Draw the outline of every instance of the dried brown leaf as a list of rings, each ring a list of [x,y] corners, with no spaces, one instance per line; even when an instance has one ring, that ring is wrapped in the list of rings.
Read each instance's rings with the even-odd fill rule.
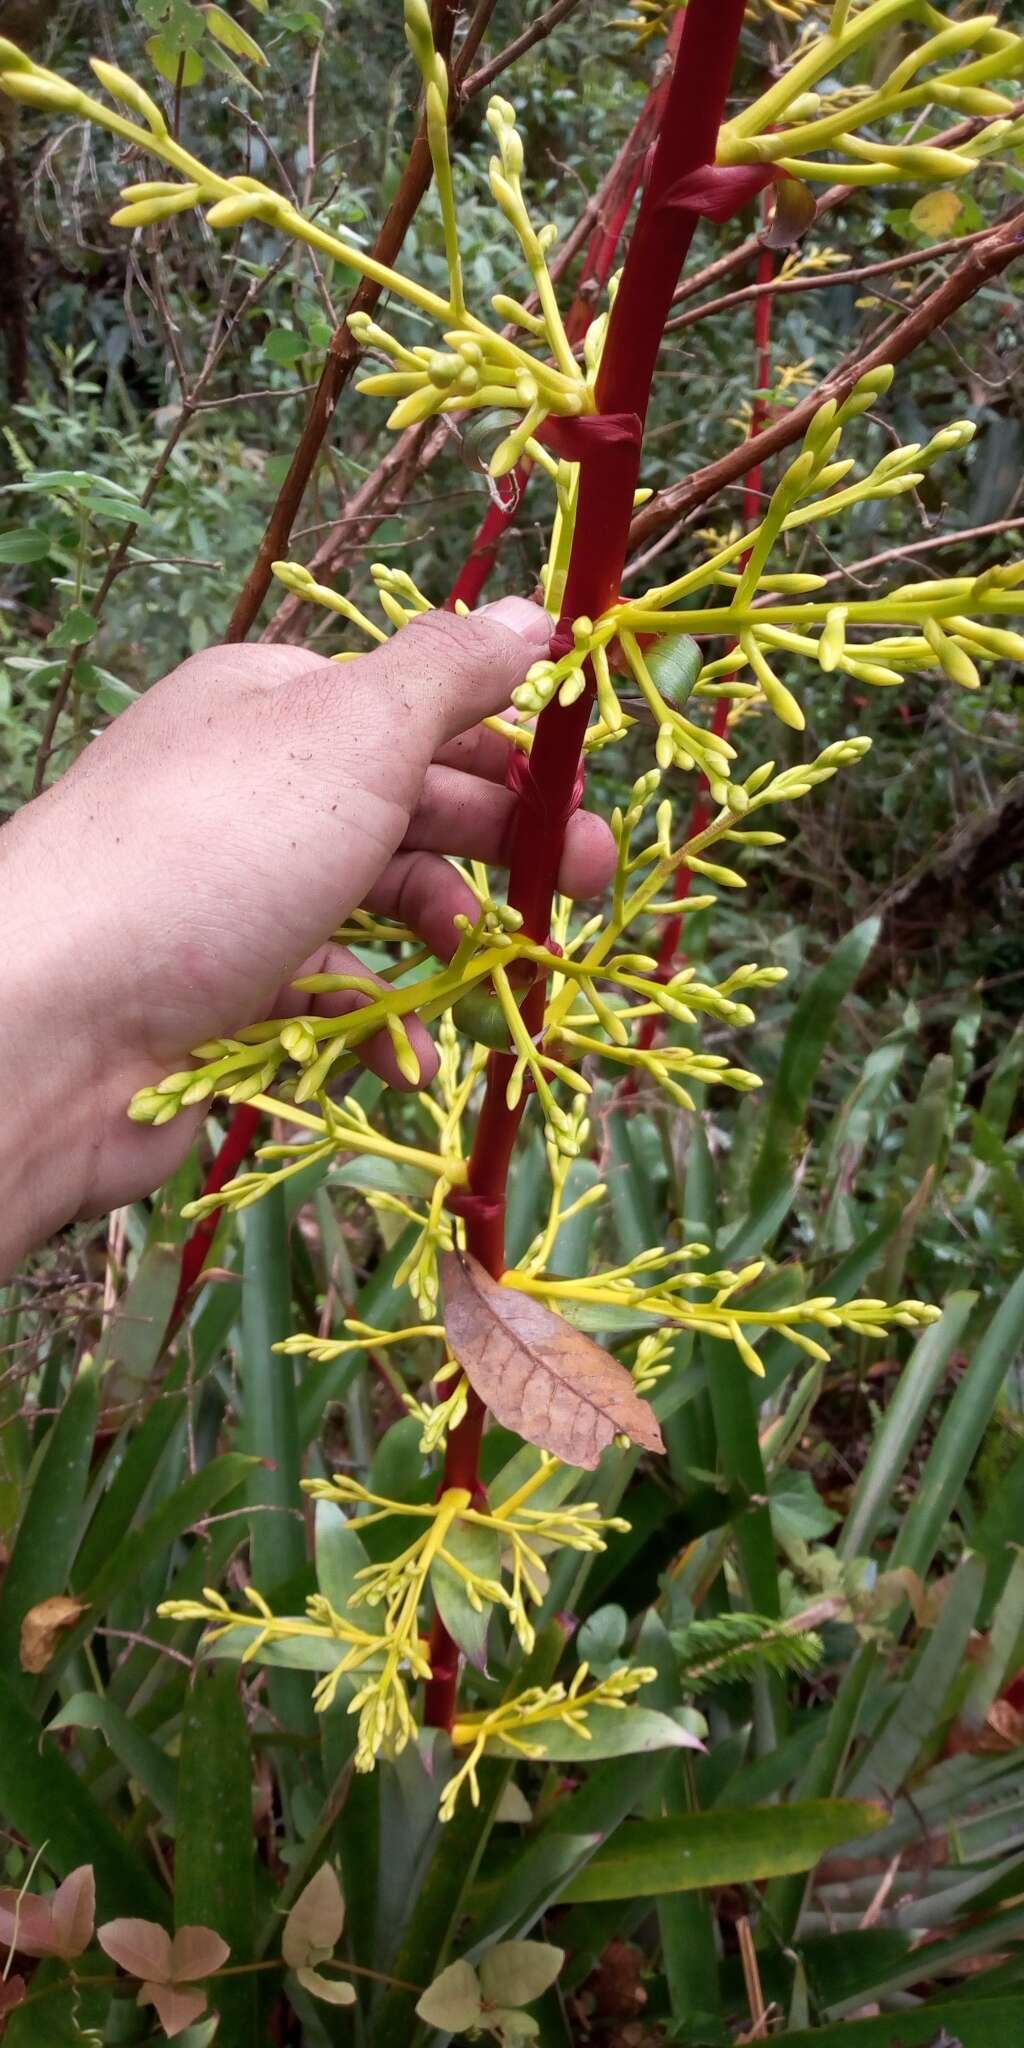
[[[39,1674],[45,1671],[56,1652],[64,1633],[75,1625],[85,1610],[83,1603],[69,1596],[57,1595],[48,1598],[29,1609],[22,1620],[20,1638],[20,1660],[22,1669],[27,1673]]]
[[[764,247],[773,250],[785,250],[797,244],[816,218],[816,204],[813,193],[801,180],[784,176],[775,184],[775,203],[770,221],[761,232],[759,239]]]
[[[474,1389],[499,1422],[538,1447],[577,1467],[593,1468],[616,1434],[623,1433],[648,1450],[663,1451],[662,1435],[651,1409],[637,1394],[629,1371],[588,1337],[536,1299],[496,1283],[478,1261],[463,1253],[450,1253],[442,1261],[446,1330],[451,1350]]]

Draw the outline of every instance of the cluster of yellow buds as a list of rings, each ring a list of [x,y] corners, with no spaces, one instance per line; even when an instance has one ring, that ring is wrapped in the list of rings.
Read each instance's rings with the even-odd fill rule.
[[[631,34],[637,45],[641,46],[658,36],[667,35],[675,19],[685,7],[687,0],[629,0],[631,14],[627,17],[613,21],[611,27]],[[750,12],[796,25],[805,23],[809,17],[827,10],[831,0],[755,0]]]
[[[158,1612],[167,1620],[204,1623],[207,1646],[229,1646],[242,1662],[281,1661],[322,1672],[313,1694],[318,1712],[333,1706],[343,1684],[352,1692],[347,1712],[360,1717],[355,1767],[370,1771],[379,1755],[397,1756],[417,1732],[410,1693],[432,1675],[421,1629],[428,1593],[444,1601],[446,1584],[460,1596],[472,1629],[478,1616],[484,1642],[489,1612],[502,1611],[527,1654],[536,1640],[529,1609],[541,1603],[547,1589],[544,1551],[568,1548],[585,1554],[601,1551],[608,1533],[629,1530],[622,1518],[603,1516],[593,1501],[567,1502],[578,1475],[554,1459],[540,1455],[529,1475],[490,1508],[475,1506],[466,1490],[448,1489],[435,1502],[419,1506],[388,1499],[345,1477],[303,1483],[313,1499],[360,1511],[351,1529],[357,1534],[374,1522],[402,1518],[417,1525],[413,1540],[392,1559],[359,1567],[342,1615],[323,1594],[312,1595],[302,1616],[275,1615],[256,1589],[246,1588],[244,1608],[234,1607],[215,1589],[206,1589],[201,1600],[166,1601]],[[449,1818],[462,1782],[475,1783],[475,1767],[485,1747],[502,1744],[522,1755],[543,1754],[546,1725],[552,1720],[586,1739],[588,1709],[622,1704],[652,1673],[616,1673],[614,1684],[583,1690],[587,1667],[581,1667],[572,1685],[531,1692],[482,1715],[467,1717],[452,1741],[469,1749],[473,1765],[449,1786],[442,1818]]]
[[[468,1749],[469,1754],[445,1788],[440,1805],[440,1819],[451,1819],[460,1791],[468,1786],[472,1805],[479,1805],[478,1767],[486,1752],[536,1761],[551,1756],[563,1731],[577,1738],[581,1746],[592,1743],[594,1710],[621,1711],[636,1692],[658,1676],[652,1667],[623,1668],[588,1686],[589,1666],[580,1664],[568,1688],[559,1681],[546,1688],[534,1687],[490,1710],[460,1717],[451,1729],[454,1750]],[[687,1743],[681,1729],[677,1735],[681,1745],[697,1747],[697,1742]]]
[[[790,177],[860,184],[954,180],[972,174],[985,156],[1018,143],[1024,131],[1012,98],[992,88],[995,81],[1014,81],[1024,70],[1024,38],[1000,26],[994,12],[955,22],[925,0],[834,0],[825,26],[807,38],[795,61],[747,109],[722,126],[717,155],[718,163],[772,165]],[[846,97],[837,107],[832,91],[821,94],[815,89],[882,35],[912,21],[933,31],[883,74],[883,80],[855,96],[853,120]],[[984,118],[986,125],[966,149],[938,145],[929,130],[904,143],[874,133],[880,123],[925,115],[936,108]]]
[[[708,1257],[709,1247],[695,1242],[667,1251],[655,1247],[624,1263],[578,1279],[541,1275],[518,1268],[505,1275],[505,1285],[572,1314],[574,1307],[603,1307],[654,1319],[662,1326],[662,1340],[671,1327],[732,1343],[752,1374],[762,1376],[763,1368],[750,1333],[779,1332],[812,1359],[828,1362],[830,1355],[822,1343],[806,1334],[803,1324],[826,1331],[840,1329],[881,1338],[892,1327],[914,1329],[934,1323],[942,1311],[913,1298],[890,1304],[870,1297],[843,1304],[826,1295],[775,1309],[739,1304],[735,1298],[764,1275],[765,1261],[754,1261],[739,1270],[704,1271],[691,1262]],[[651,1381],[650,1357],[641,1366],[641,1377]],[[693,1298],[697,1290],[710,1290],[710,1300]]]

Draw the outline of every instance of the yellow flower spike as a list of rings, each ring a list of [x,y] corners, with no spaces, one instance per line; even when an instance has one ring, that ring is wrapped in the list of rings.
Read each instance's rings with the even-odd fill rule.
[[[472,1804],[479,1804],[477,1769],[490,1744],[501,1741],[527,1759],[544,1756],[543,1724],[561,1720],[585,1738],[587,1711],[598,1706],[624,1707],[626,1700],[657,1675],[651,1667],[626,1668],[586,1688],[587,1666],[581,1665],[568,1689],[560,1682],[546,1688],[530,1688],[514,1699],[487,1710],[457,1718],[450,1735],[455,1750],[468,1750],[467,1758],[447,1784],[442,1796],[438,1817],[444,1822],[452,1818],[460,1792],[468,1788]]]
[[[278,560],[271,565],[274,576],[288,589],[305,599],[337,613],[356,625],[370,639],[378,644],[386,641],[387,635],[362,612],[352,601],[330,588],[319,583],[303,565]]]

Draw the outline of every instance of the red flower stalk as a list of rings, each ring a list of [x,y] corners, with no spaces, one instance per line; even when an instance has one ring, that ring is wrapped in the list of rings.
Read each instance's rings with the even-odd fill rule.
[[[688,0],[668,93],[666,109],[611,317],[596,389],[596,415],[548,423],[547,436],[555,451],[580,464],[579,504],[563,609],[550,650],[555,658],[570,645],[574,618],[596,617],[618,598],[640,461],[642,434],[660,342],[675,288],[702,211],[713,211],[714,159],[743,19],[745,0]],[[596,690],[588,663],[587,689],[573,705],[550,704],[540,716],[528,764],[516,770],[519,800],[513,834],[508,897],[530,938],[547,940],[566,824],[580,798],[582,749]],[[500,1051],[489,1058],[484,1101],[469,1165],[469,1189],[451,1203],[465,1221],[467,1248],[497,1278],[504,1269],[504,1221],[508,1170],[526,1096],[511,1110],[505,1096],[515,1054]],[[426,1690],[426,1725],[450,1727],[455,1707],[459,1654],[436,1613],[429,1646],[433,1677]],[[443,1485],[477,1491],[484,1408],[471,1389],[467,1417],[449,1438]],[[543,1027],[545,984],[539,977],[524,999],[522,1018],[533,1036]]]

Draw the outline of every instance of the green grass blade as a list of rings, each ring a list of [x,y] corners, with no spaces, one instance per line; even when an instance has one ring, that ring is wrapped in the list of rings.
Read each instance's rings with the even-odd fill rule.
[[[956,1501],[995,1407],[1004,1380],[1024,1337],[1024,1274],[1022,1270],[975,1346],[970,1365],[948,1408],[890,1561],[893,1568],[908,1566],[922,1577],[933,1559],[944,1523],[954,1510]]]
[[[39,1723],[4,1676],[0,1675],[0,1807],[6,1828],[21,1835],[34,1849],[46,1845],[46,1862],[62,1876],[83,1863],[94,1864],[100,1917],[124,1914],[167,1920],[169,1900],[60,1751],[52,1744],[40,1745]]]
[[[719,1809],[711,1813],[627,1823],[570,1883],[562,1897],[565,1903],[626,1899],[733,1884],[751,1883],[784,1873],[810,1870],[827,1851],[881,1827],[886,1817],[879,1807],[848,1801],[822,1801],[746,1811]]]
[[[252,1768],[248,1732],[235,1669],[222,1665],[211,1673],[201,1669],[189,1696],[183,1720],[177,1791],[177,1830],[175,1864],[175,1924],[213,1927],[230,1944],[232,1965],[254,1959],[253,1845],[250,1784]],[[256,1979],[244,1976],[224,1980],[211,1987],[211,2002],[219,2013],[218,2048],[250,2048],[258,2040]]]
[[[751,1181],[749,1206],[752,1213],[770,1200],[777,1187],[787,1179],[801,1133],[813,1083],[842,1003],[854,986],[871,953],[880,929],[879,918],[869,918],[852,929],[840,942],[827,964],[812,978],[796,1006],[784,1042],[777,1076],[768,1103],[765,1129]]]
[[[21,1671],[19,1654],[20,1628],[27,1611],[42,1600],[67,1590],[78,1539],[98,1414],[100,1381],[99,1370],[94,1360],[84,1363],[48,1436],[34,1474],[0,1597],[0,1666],[11,1685],[27,1696],[34,1681]]]
[[[245,1213],[242,1378],[244,1402],[243,1449],[266,1463],[264,1469],[254,1472],[249,1482],[249,1504],[260,1511],[252,1515],[250,1544],[254,1582],[265,1591],[285,1582],[306,1563],[306,1544],[300,1509],[301,1462],[293,1360],[273,1352],[272,1346],[292,1333],[287,1231],[282,1193],[277,1189]]]
[[[983,1590],[984,1564],[973,1557],[962,1564],[954,1576],[939,1619],[901,1683],[894,1709],[862,1756],[847,1789],[851,1797],[892,1801],[942,1724],[950,1691],[961,1669]]]
[[[1024,2036],[1024,1992],[1017,1996],[987,1999],[976,1996],[952,2005],[945,1999],[876,2018],[847,2020],[812,2031],[802,2031],[784,2036],[787,2048],[937,2048],[945,2041],[949,2048],[1007,2048]]]
[[[173,1763],[151,1738],[112,1701],[87,1692],[75,1694],[47,1724],[46,1735],[68,1728],[86,1728],[100,1732],[113,1755],[150,1798],[160,1815],[173,1825],[176,1805],[176,1771]]]
[[[867,1555],[879,1531],[901,1473],[978,1297],[965,1291],[951,1296],[940,1321],[927,1328],[919,1339],[903,1371],[861,1474],[837,1546],[838,1555],[845,1560]]]

